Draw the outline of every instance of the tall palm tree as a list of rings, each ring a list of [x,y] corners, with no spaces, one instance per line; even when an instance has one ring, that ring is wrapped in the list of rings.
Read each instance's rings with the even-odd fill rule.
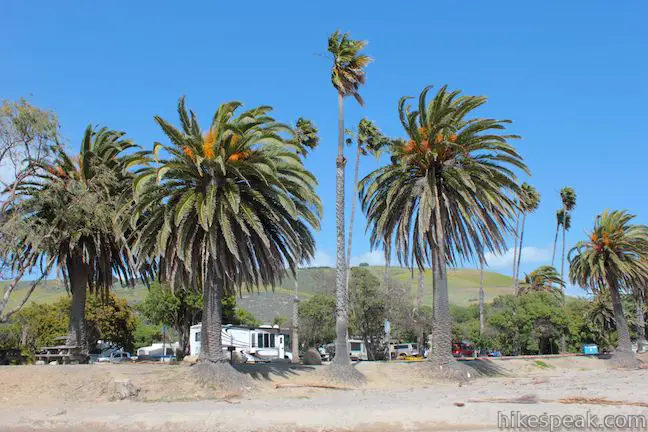
[[[611,298],[619,338],[615,356],[622,365],[636,365],[636,360],[632,351],[629,331],[621,300],[621,292],[640,292],[639,287],[643,287],[648,280],[648,265],[645,260],[648,255],[648,226],[631,224],[634,216],[624,211],[605,211],[596,218],[595,224],[587,240],[578,242],[569,252],[570,270],[569,274],[571,282],[590,289],[597,295],[608,290]]]
[[[637,342],[638,352],[644,352],[648,346],[648,342],[646,339],[645,313],[644,300],[645,293],[641,292],[635,295],[635,316],[637,336]]]
[[[364,68],[370,63],[371,58],[359,52],[367,45],[367,41],[352,40],[348,33],[343,34],[336,30],[328,39],[328,51],[333,55],[333,65],[331,69],[331,81],[338,94],[338,143],[336,163],[336,235],[337,239],[336,270],[336,353],[330,373],[340,381],[362,381],[362,376],[351,366],[347,344],[348,320],[348,294],[346,290],[346,262],[344,235],[345,180],[344,133],[344,97],[353,96],[359,104],[363,106],[363,100],[359,93],[359,88],[365,81],[365,73]]]
[[[123,153],[136,147],[130,140],[124,138],[124,133],[104,128],[96,130],[89,125],[85,131],[78,156],[72,156],[60,147],[56,148],[53,160],[36,163],[35,179],[26,180],[17,185],[19,204],[11,210],[36,231],[26,232],[18,242],[18,259],[35,262],[46,257],[52,265],[55,261],[58,269],[63,275],[72,297],[66,344],[79,346],[86,350],[85,305],[88,290],[106,295],[116,277],[124,284],[133,284],[135,266],[128,242],[129,231],[122,222],[123,207],[130,202],[132,178],[127,166],[140,154],[135,152],[127,156]]]
[[[315,246],[310,227],[319,228],[320,202],[315,192],[316,179],[304,166],[300,154],[307,150],[289,136],[293,130],[270,117],[271,107],[263,106],[240,112],[240,102],[224,103],[218,107],[207,131],[203,133],[193,112],[187,110],[182,97],[178,105],[181,128],[177,128],[158,116],[154,117],[171,144],[156,144],[134,183],[136,200],[135,217],[147,216],[139,231],[137,253],[142,256],[159,258],[159,278],[173,287],[185,286],[203,292],[203,304],[199,377],[202,381],[234,386],[240,385],[241,379],[229,365],[221,340],[222,313],[221,304],[224,295],[243,289],[277,284],[290,272],[294,277],[297,264],[313,257]]]
[[[300,117],[295,124],[293,141],[300,147],[299,153],[306,157],[309,150],[315,149],[319,143],[319,138],[318,131],[314,124],[309,120]],[[293,313],[293,320],[291,340],[292,363],[300,363],[299,350],[299,301],[300,303],[298,288],[298,267],[295,271],[294,284]]]
[[[359,121],[357,132],[346,130],[347,137],[347,144],[352,144],[354,137],[356,142],[356,155],[354,167],[354,191],[349,222],[348,239],[346,254],[346,263],[347,267],[346,278],[346,288],[347,294],[350,272],[350,264],[352,252],[352,240],[353,228],[357,199],[356,199],[358,187],[359,164],[361,156],[366,156],[370,154],[379,159],[382,148],[388,143],[387,139],[373,121],[364,118]]]
[[[387,239],[394,242],[397,257],[402,264],[408,265],[411,256],[421,270],[427,263],[431,264],[433,272],[433,304],[432,359],[439,371],[451,373],[458,367],[451,354],[451,332],[448,291],[447,265],[454,265],[462,260],[476,258],[478,262],[483,261],[485,250],[500,254],[505,248],[505,233],[511,231],[511,223],[517,207],[512,197],[519,196],[521,191],[512,169],[517,168],[528,173],[522,158],[508,142],[517,136],[500,133],[509,121],[470,117],[473,111],[486,103],[486,97],[460,96],[460,91],[449,91],[444,85],[431,101],[427,102],[428,86],[419,96],[418,109],[413,111],[406,103],[409,98],[401,98],[399,105],[400,119],[409,139],[404,145],[393,148],[392,164],[374,170],[360,182],[360,197],[367,216],[373,247]]]
[[[519,243],[518,254],[517,258],[514,257],[514,261],[516,262],[514,276],[515,292],[518,292],[519,282],[519,276],[522,252],[525,226],[527,214],[534,212],[538,208],[540,201],[540,195],[535,188],[527,183],[523,183],[521,187],[522,189],[522,194],[519,201],[522,214],[522,220]]]
[[[524,282],[520,286],[517,292],[518,295],[522,295],[531,292],[545,291],[555,295],[558,299],[562,300],[563,294],[563,289],[565,285],[564,281],[562,280],[554,267],[543,265],[525,276]]]
[[[573,188],[569,187],[565,187],[561,189],[560,194],[562,203],[563,217],[564,219],[562,225],[562,248],[561,269],[560,276],[564,281],[565,246],[565,239],[566,233],[569,229],[568,223],[568,219],[571,215],[570,214],[576,206],[576,194]]]

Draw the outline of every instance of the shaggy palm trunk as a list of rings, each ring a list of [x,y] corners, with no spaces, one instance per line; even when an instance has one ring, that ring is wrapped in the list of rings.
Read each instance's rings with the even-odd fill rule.
[[[484,274],[483,263],[481,263],[480,268],[480,279],[479,302],[479,313],[480,331],[480,335],[483,335],[484,331],[485,322],[484,311]]]
[[[618,288],[614,280],[608,279],[608,285],[612,302],[618,336],[618,343],[614,357],[622,366],[635,366],[637,362],[632,349],[629,329],[623,310],[621,299]]]
[[[522,222],[519,242],[517,260],[515,266],[515,276],[514,280],[515,288],[514,292],[517,294],[519,289],[519,281],[520,269],[521,259],[523,244],[523,239],[525,227],[526,217],[526,213],[524,213],[522,218]]]
[[[556,224],[556,229],[553,247],[552,256],[552,260],[551,262],[552,268],[555,264],[555,259],[557,244],[559,233],[560,223],[559,225],[558,220]]]
[[[514,239],[513,263],[512,275],[513,281],[513,288],[515,291],[516,283],[516,263],[517,251],[519,235],[520,213],[519,210],[516,214],[516,223]]]
[[[201,332],[201,347],[199,357],[199,364],[193,368],[197,375],[199,382],[205,385],[228,389],[241,389],[249,385],[249,378],[236,371],[229,362],[228,354],[223,351],[222,338],[222,301],[224,289],[224,282],[213,275],[213,270],[209,271],[208,277],[203,289],[203,306]]]
[[[648,346],[648,342],[645,336],[645,323],[643,305],[643,300],[642,296],[637,297],[635,315],[637,329],[636,330],[638,335],[637,342],[638,352],[644,352]]]
[[[352,196],[352,201],[349,225],[348,240],[346,254],[346,274],[345,289],[348,296],[350,273],[350,267],[352,244],[352,238],[353,228],[358,191],[358,186],[359,164],[361,153],[361,147],[358,143],[354,169],[354,192]]]
[[[70,285],[71,297],[71,301],[70,312],[66,345],[77,346],[82,347],[82,350],[85,354],[88,350],[86,338],[85,313],[85,309],[89,271],[88,267],[79,256],[69,260],[68,265],[68,273]]]
[[[203,294],[203,316],[201,330],[201,348],[199,358],[202,362],[220,363],[224,363],[228,362],[228,356],[223,352],[222,337],[222,307],[223,289],[222,284],[217,283],[210,286],[206,285]]]
[[[292,334],[291,341],[292,345],[291,349],[292,353],[292,363],[300,363],[299,350],[299,327],[298,323],[299,317],[299,306],[298,285],[298,281],[296,273],[294,283],[295,289],[295,293],[293,301],[293,319]]]

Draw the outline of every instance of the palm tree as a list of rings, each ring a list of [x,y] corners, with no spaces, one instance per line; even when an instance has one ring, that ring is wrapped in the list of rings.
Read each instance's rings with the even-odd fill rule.
[[[561,189],[560,194],[563,207],[562,206],[564,220],[562,224],[562,248],[561,269],[560,276],[563,281],[564,279],[565,248],[565,241],[566,231],[568,231],[570,227],[570,224],[568,224],[571,215],[570,214],[576,206],[576,194],[573,188],[569,187],[565,187]]]
[[[545,265],[540,267],[525,276],[524,282],[520,286],[517,295],[522,295],[531,292],[539,292],[541,291],[548,292],[555,295],[558,299],[562,300],[563,294],[562,290],[565,286],[564,280],[562,280],[554,267]]]
[[[648,280],[648,266],[645,259],[648,255],[648,227],[630,223],[635,216],[623,211],[605,211],[596,218],[595,225],[587,240],[578,242],[569,253],[570,271],[569,275],[571,282],[590,289],[597,295],[607,290],[610,294],[619,338],[615,356],[622,365],[636,365],[636,360],[632,351],[629,331],[621,300],[621,291],[634,291],[638,293]]]
[[[178,105],[181,128],[177,128],[158,116],[154,117],[171,144],[156,143],[134,183],[136,200],[135,217],[147,216],[139,230],[138,255],[159,258],[159,278],[170,283],[173,289],[183,286],[202,292],[203,300],[200,363],[197,370],[200,381],[222,385],[239,386],[243,381],[229,364],[227,356],[223,351],[221,336],[222,314],[221,303],[224,295],[243,289],[277,284],[290,272],[294,276],[298,263],[312,258],[316,247],[309,227],[318,228],[321,209],[319,198],[315,194],[316,179],[304,166],[299,153],[307,151],[299,142],[283,136],[292,133],[291,128],[277,122],[269,114],[272,107],[262,106],[240,112],[240,102],[225,103],[219,106],[207,131],[203,133],[193,112],[188,112],[182,97]]]
[[[129,140],[124,138],[124,133],[103,128],[96,131],[89,125],[85,131],[79,155],[75,157],[69,155],[60,147],[56,148],[53,160],[35,163],[35,179],[26,180],[18,184],[16,190],[21,202],[11,210],[30,228],[19,240],[17,260],[35,263],[46,258],[50,266],[55,262],[58,269],[63,275],[72,297],[66,343],[87,349],[85,335],[85,304],[88,290],[105,296],[116,278],[125,284],[133,284],[135,266],[127,238],[129,231],[122,222],[122,208],[130,202],[132,176],[127,170],[130,162],[139,156],[137,152],[125,157],[124,152],[137,147]]]
[[[383,135],[378,127],[370,120],[363,118],[359,123],[357,132],[347,130],[347,144],[351,144],[355,138],[357,148],[354,169],[354,191],[349,222],[348,239],[346,255],[346,263],[347,267],[346,280],[346,288],[347,293],[350,273],[350,264],[352,252],[352,238],[356,204],[357,202],[356,198],[357,194],[358,186],[359,164],[361,156],[366,156],[370,154],[379,159],[382,148],[387,144],[387,138]]]
[[[309,120],[303,118],[299,118],[294,129],[294,136],[293,140],[300,148],[299,153],[306,157],[308,150],[314,150],[319,145],[319,138],[318,131],[314,124]],[[300,303],[298,288],[298,267],[295,271],[294,284],[293,315],[293,322],[291,339],[292,363],[300,363],[299,350],[299,301]]]
[[[648,344],[646,337],[645,319],[644,317],[645,313],[644,304],[644,298],[645,294],[643,292],[639,292],[639,293],[635,295],[635,316],[637,336],[637,346],[638,352],[644,352]]]
[[[348,33],[342,34],[337,31],[328,38],[328,51],[333,55],[333,65],[331,71],[331,81],[338,94],[338,149],[336,161],[336,235],[337,239],[336,270],[336,353],[330,373],[336,379],[342,381],[362,381],[362,376],[351,366],[347,344],[348,320],[348,294],[346,290],[346,262],[344,235],[345,177],[344,171],[346,162],[344,155],[344,97],[353,96],[359,104],[363,106],[363,100],[359,93],[359,88],[365,81],[365,73],[364,69],[371,61],[370,57],[358,53],[366,46],[368,42],[351,39]]]
[[[522,194],[519,201],[522,214],[522,221],[517,260],[514,256],[514,261],[516,261],[514,276],[515,292],[517,292],[519,284],[519,276],[524,234],[526,218],[527,214],[534,212],[538,208],[540,201],[540,195],[534,187],[524,182],[521,187],[522,189]]]
[[[521,191],[512,168],[528,171],[520,156],[508,141],[517,136],[500,134],[508,121],[468,117],[473,111],[486,103],[486,97],[461,96],[459,91],[449,91],[444,85],[428,104],[427,97],[430,87],[425,88],[419,97],[417,110],[412,111],[405,97],[399,101],[400,120],[410,140],[401,146],[394,146],[391,165],[376,169],[361,181],[359,194],[368,220],[372,246],[380,245],[386,239],[394,242],[397,257],[401,263],[407,265],[411,256],[420,270],[430,263],[433,271],[433,305],[432,358],[439,371],[451,373],[457,364],[451,354],[451,331],[448,292],[447,265],[453,265],[461,260],[476,258],[478,262],[483,262],[485,250],[500,254],[505,248],[505,233],[510,231],[517,206],[512,198],[520,195]]]

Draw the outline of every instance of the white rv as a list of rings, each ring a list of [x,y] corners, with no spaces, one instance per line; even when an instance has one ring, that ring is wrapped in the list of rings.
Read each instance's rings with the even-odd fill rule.
[[[251,327],[239,325],[233,325],[229,324],[222,327],[221,333],[223,350],[226,351],[230,347],[240,353],[243,360],[252,363],[274,359],[291,359],[293,354],[286,352],[285,348],[288,341],[288,335],[286,331],[281,329],[277,326],[269,326]],[[201,329],[202,325],[200,323],[190,327],[190,353],[193,357],[199,355],[201,344]]]
[[[360,360],[368,360],[368,356],[366,346],[363,340],[359,339],[349,339],[348,343],[349,351],[351,359],[355,361]]]

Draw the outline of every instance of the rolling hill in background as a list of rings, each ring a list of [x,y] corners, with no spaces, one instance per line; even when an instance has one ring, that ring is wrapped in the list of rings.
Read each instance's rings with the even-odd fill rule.
[[[294,294],[294,280],[286,279],[281,286],[266,290],[262,289],[257,292],[242,292],[242,298],[237,299],[238,304],[255,315],[261,322],[268,323],[278,316],[289,318],[292,314],[292,298]],[[449,294],[451,304],[463,306],[478,302],[480,271],[475,269],[457,269],[448,271],[449,281]],[[317,294],[334,294],[335,286],[335,269],[327,267],[301,268],[298,274],[299,294],[303,301]],[[499,295],[512,293],[512,278],[498,273],[484,271],[485,298],[487,302]],[[42,281],[28,302],[49,303],[66,294],[63,282],[57,280]],[[409,289],[413,300],[418,284],[417,273],[412,274],[408,269],[393,267],[390,271],[390,277]],[[147,287],[138,284],[135,288],[114,287],[113,292],[135,306],[146,297]],[[11,308],[20,302],[30,286],[28,281],[19,285],[7,306]],[[424,277],[425,289],[424,304],[432,305],[432,272],[427,270]],[[381,282],[384,272],[384,267],[374,266],[368,268]]]

